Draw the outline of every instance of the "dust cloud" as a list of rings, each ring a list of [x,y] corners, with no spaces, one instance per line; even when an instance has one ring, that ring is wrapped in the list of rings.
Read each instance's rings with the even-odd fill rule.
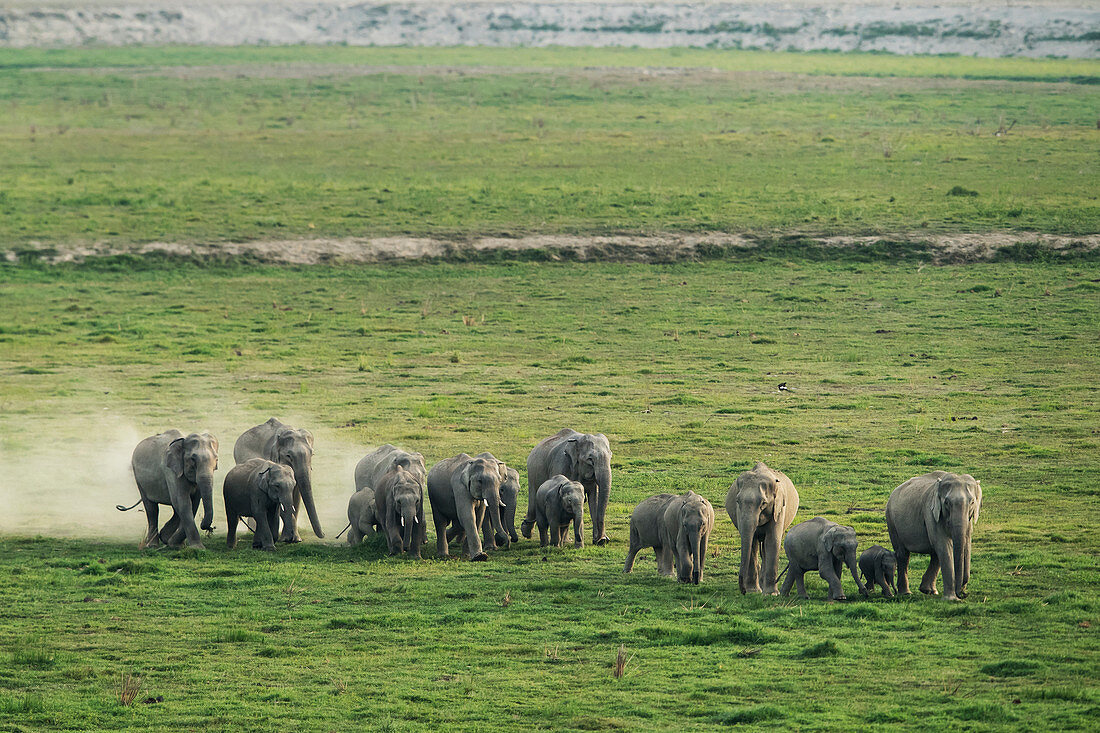
[[[239,434],[273,415],[256,413],[229,419],[222,414],[208,423],[181,421],[167,424],[147,424],[107,413],[65,417],[22,415],[16,428],[10,420],[0,425],[0,535],[110,539],[137,544],[143,539],[148,521],[141,505],[127,512],[118,512],[116,505],[128,506],[140,500],[130,464],[133,449],[145,437],[173,428],[186,432],[208,430],[219,440],[219,464],[214,483],[214,536],[203,539],[207,544],[223,542],[227,531],[222,492],[223,479],[233,465],[233,446]],[[357,461],[375,446],[358,446],[342,441],[308,417],[278,414],[278,418],[291,426],[309,428],[315,435],[313,479],[315,501],[326,539],[315,538],[303,507],[299,517],[299,531],[305,541],[332,542],[347,523],[347,502],[354,488],[353,472]],[[159,521],[162,526],[172,515],[170,507],[161,507]]]

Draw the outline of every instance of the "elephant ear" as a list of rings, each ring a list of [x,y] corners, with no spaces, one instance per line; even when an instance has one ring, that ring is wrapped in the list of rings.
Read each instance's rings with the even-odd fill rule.
[[[930,506],[929,507],[933,520],[938,523],[941,519],[943,512],[943,497],[940,489],[943,479],[940,479],[931,492]]]
[[[181,437],[174,440],[169,444],[165,451],[166,459],[166,464],[175,476],[182,477],[184,473],[184,467],[183,452],[185,439]]]
[[[215,461],[214,470],[217,470],[218,466],[218,461],[219,443],[216,437],[208,432],[205,432],[201,434],[209,440],[214,453],[214,459]]]
[[[270,499],[278,501],[277,492],[273,488],[270,478],[271,467],[269,466],[257,475],[256,483],[257,487],[262,494]]]
[[[601,433],[597,433],[594,437],[602,443],[606,450],[609,457],[613,455],[610,448],[610,444],[608,439],[605,435]]]
[[[772,497],[772,511],[773,521],[780,522],[785,512],[786,500],[786,496],[785,492],[780,491],[779,481],[773,481],[771,485],[773,490]]]
[[[300,429],[299,432],[305,439],[312,453],[314,446],[314,437],[311,431],[304,429]]]
[[[828,529],[823,533],[822,540],[824,547],[829,554],[833,554],[836,544],[839,539],[839,533],[837,527],[833,527]]]
[[[564,446],[565,451],[568,457],[569,457],[571,470],[576,471],[580,460],[580,448],[577,438],[568,438]]]

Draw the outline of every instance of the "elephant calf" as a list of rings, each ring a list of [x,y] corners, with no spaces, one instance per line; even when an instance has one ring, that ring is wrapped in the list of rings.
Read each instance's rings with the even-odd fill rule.
[[[583,548],[583,508],[585,495],[583,485],[558,474],[548,479],[540,485],[536,493],[535,504],[535,519],[540,535],[540,546],[544,547],[551,543],[556,547],[562,547],[570,522],[574,523],[574,548]]]
[[[278,511],[282,513],[284,523],[293,521],[295,480],[293,470],[288,466],[259,458],[253,458],[237,465],[226,475],[223,486],[223,494],[228,524],[227,548],[235,548],[238,519],[251,516],[255,521],[253,548],[275,551],[274,534],[278,525]]]
[[[873,591],[876,584],[881,587],[883,594],[890,599],[896,595],[896,588],[894,584],[896,561],[895,553],[876,544],[864,551],[860,556],[858,562],[862,577],[867,581],[867,587],[869,591]]]
[[[381,523],[377,516],[374,492],[370,490],[358,491],[350,496],[348,508],[348,517],[350,525],[347,539],[350,544],[355,545],[373,536],[377,531],[382,531]]]
[[[843,526],[819,516],[795,526],[787,534],[783,545],[789,562],[788,574],[780,593],[785,596],[789,595],[792,585],[797,583],[800,598],[808,598],[805,589],[803,575],[810,570],[818,570],[820,575],[829,585],[828,600],[846,600],[840,579],[844,564],[848,566],[861,594],[868,595],[867,589],[857,575],[856,557],[857,541],[855,530],[851,527]]]
[[[659,574],[671,577],[675,569],[680,582],[697,584],[701,583],[708,539],[713,529],[714,517],[713,506],[704,498],[690,491],[683,495],[661,494],[644,500],[635,507],[630,520],[630,544],[623,573],[631,572],[637,552],[647,547],[654,547]]]

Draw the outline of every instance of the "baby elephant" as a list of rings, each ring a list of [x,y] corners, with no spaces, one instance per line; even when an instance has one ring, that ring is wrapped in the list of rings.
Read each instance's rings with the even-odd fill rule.
[[[293,470],[288,466],[259,458],[253,458],[237,465],[226,475],[223,486],[223,495],[228,523],[227,548],[235,548],[238,519],[249,516],[256,521],[252,548],[275,551],[273,530],[278,527],[278,517],[280,512],[284,522],[293,526],[294,512],[293,494],[296,486]]]
[[[539,530],[540,546],[544,547],[551,543],[556,547],[562,547],[570,522],[574,524],[574,548],[583,548],[583,508],[585,496],[582,484],[570,480],[563,475],[559,474],[548,479],[538,487],[535,500],[535,520]]]
[[[707,545],[714,521],[713,506],[704,498],[690,491],[683,495],[661,494],[644,500],[635,507],[630,519],[630,545],[623,573],[631,573],[637,552],[647,547],[654,547],[659,574],[671,577],[674,569],[680,582],[697,584],[701,583]]]
[[[356,491],[349,499],[348,512],[348,517],[350,524],[348,535],[349,544],[356,545],[369,538],[382,529],[381,521],[376,514],[375,494],[372,490]]]
[[[896,588],[894,582],[896,563],[895,553],[876,544],[867,549],[861,554],[858,562],[862,576],[867,582],[868,591],[873,591],[876,584],[882,588],[883,595],[892,599],[896,594]]]
[[[856,558],[857,539],[853,527],[843,526],[819,516],[795,526],[786,535],[784,546],[789,563],[788,574],[780,593],[787,597],[793,584],[797,583],[800,598],[807,598],[803,576],[808,571],[817,569],[820,575],[829,585],[828,600],[846,600],[840,579],[844,564],[848,566],[861,594],[868,595],[867,589],[857,575]]]

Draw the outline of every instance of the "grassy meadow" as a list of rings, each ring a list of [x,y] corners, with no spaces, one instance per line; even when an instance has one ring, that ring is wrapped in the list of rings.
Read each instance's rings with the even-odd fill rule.
[[[901,58],[861,54],[785,54],[696,50],[556,49],[169,48],[0,51],[0,144],[4,177],[0,190],[0,249],[21,249],[73,243],[194,242],[326,236],[427,235],[460,238],[481,234],[721,231],[827,234],[1012,230],[1090,234],[1100,227],[1100,171],[1096,158],[1100,61],[1042,59]]]
[[[430,461],[486,448],[519,468],[535,441],[565,425],[607,432],[615,452],[609,547],[542,552],[529,540],[481,565],[455,561],[387,559],[379,541],[352,549],[335,539],[352,473],[328,473],[316,483],[328,537],[263,555],[246,546],[226,552],[222,517],[205,553],[137,550],[143,517],[112,539],[0,538],[0,570],[9,598],[0,633],[8,659],[0,678],[0,724],[10,729],[412,729],[457,728],[703,730],[735,723],[814,729],[863,727],[1085,729],[1098,713],[1097,497],[1096,359],[1100,269],[1095,262],[934,267],[890,262],[819,262],[753,257],[673,265],[514,262],[301,269],[176,265],[4,268],[0,448],[8,472],[47,435],[90,444],[98,431],[68,437],[67,426],[122,415],[150,434],[168,424],[219,427],[225,471],[236,434],[272,414],[302,415],[319,434],[316,464],[340,445],[354,457],[388,439],[421,450]],[[935,467],[970,472],[982,480],[986,499],[975,535],[971,597],[959,605],[923,597],[826,604],[824,581],[808,574],[809,601],[740,596],[736,587],[738,537],[720,505],[736,474],[760,458],[788,473],[801,493],[800,520],[821,514],[855,527],[863,545],[888,542],[881,508],[894,485]],[[649,551],[629,577],[621,575],[630,507],[648,494],[691,489],[708,496],[719,512],[704,584],[687,588],[658,577]],[[122,674],[142,676],[141,697],[164,696],[164,703],[126,707],[116,700]],[[89,522],[135,491],[120,479]],[[622,646],[630,659],[621,680],[611,674]],[[65,501],[57,488],[41,486],[42,501]]]
[[[715,730],[737,724],[783,729],[1091,730],[1100,712],[1100,546],[1093,525],[1100,513],[1099,259],[1022,248],[994,263],[934,267],[921,249],[812,250],[779,244],[672,264],[550,262],[545,253],[465,261],[302,267],[120,256],[50,267],[19,259],[0,263],[0,663],[0,730]],[[790,234],[1033,231],[1095,235],[1100,212],[1096,149],[1100,62],[626,49],[364,49],[321,48],[0,50],[0,251],[106,244],[345,236],[720,231]],[[379,539],[351,549],[339,538],[355,459],[384,441],[419,450],[432,461],[489,449],[522,472],[531,446],[564,426],[607,433],[614,452],[608,547],[543,551],[528,539],[482,563],[436,560],[431,531],[423,562],[387,557]],[[798,521],[821,515],[855,527],[863,546],[888,543],[882,507],[902,480],[935,469],[970,472],[982,481],[985,502],[975,534],[970,598],[954,605],[932,598],[866,599],[827,604],[825,582],[808,573],[810,599],[742,597],[737,590],[738,539],[722,506],[727,487],[758,459],[789,474],[801,494]],[[245,538],[227,552],[220,490],[206,552],[137,549],[146,518],[113,509],[137,498],[125,466],[137,439],[170,427],[211,429],[220,438],[223,476],[238,433],[274,415],[316,432],[315,488],[327,537],[261,554]],[[691,489],[711,499],[718,516],[703,584],[691,588],[657,577],[651,551],[624,577],[629,510],[649,494]],[[914,557],[909,578],[916,586],[927,559]]]

